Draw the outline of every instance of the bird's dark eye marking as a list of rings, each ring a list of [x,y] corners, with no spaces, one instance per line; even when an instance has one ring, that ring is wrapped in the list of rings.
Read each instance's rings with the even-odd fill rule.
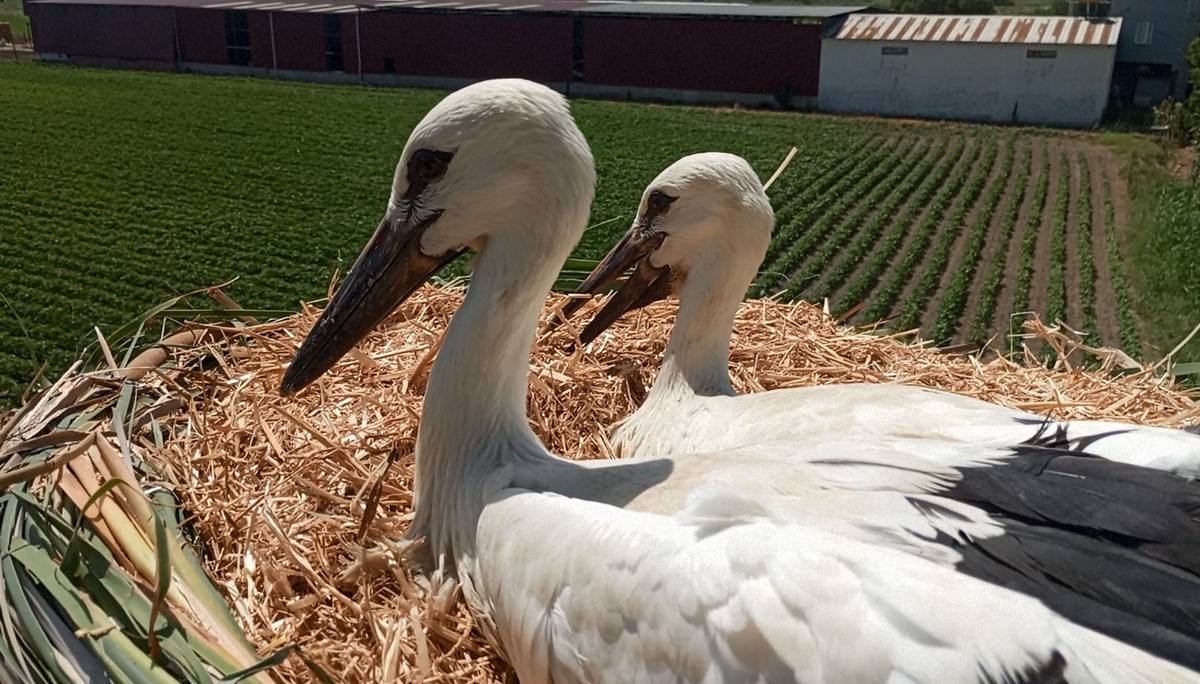
[[[451,153],[433,150],[422,149],[415,152],[409,162],[409,169],[410,175],[417,179],[427,182],[434,181],[443,176],[452,157]]]
[[[649,210],[655,214],[666,213],[669,209],[671,204],[679,198],[676,196],[671,196],[659,190],[654,190],[649,194],[647,205]]]
[[[407,164],[406,172],[408,183],[408,189],[405,194],[405,198],[409,200],[416,200],[430,183],[438,180],[444,175],[453,156],[451,152],[427,149],[421,149],[414,152],[410,157]]]

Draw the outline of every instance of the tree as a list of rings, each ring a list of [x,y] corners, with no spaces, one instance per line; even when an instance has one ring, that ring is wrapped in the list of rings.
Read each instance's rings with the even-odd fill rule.
[[[1183,145],[1200,144],[1200,37],[1196,37],[1190,44],[1185,53],[1189,67],[1189,80],[1192,85],[1192,91],[1188,97],[1180,101],[1169,98],[1154,108],[1155,123],[1166,128],[1168,136],[1175,142]]]
[[[1192,144],[1200,144],[1200,35],[1191,41],[1186,53],[1192,90],[1190,94],[1183,102],[1184,116],[1187,136]]]
[[[995,14],[995,0],[894,0],[892,6],[897,12],[943,14]]]

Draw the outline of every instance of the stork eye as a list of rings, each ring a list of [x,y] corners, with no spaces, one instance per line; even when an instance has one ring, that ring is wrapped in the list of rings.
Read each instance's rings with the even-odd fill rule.
[[[410,179],[428,183],[439,179],[445,174],[452,155],[451,153],[425,149],[415,151],[409,162],[409,169]]]
[[[664,213],[669,210],[670,205],[679,198],[676,196],[670,196],[659,190],[655,190],[650,193],[647,203],[649,209],[656,214],[660,213]]]

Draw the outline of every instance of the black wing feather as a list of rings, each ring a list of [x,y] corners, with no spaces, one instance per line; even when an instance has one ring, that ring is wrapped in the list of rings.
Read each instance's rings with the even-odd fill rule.
[[[1002,464],[957,468],[963,478],[939,495],[973,504],[996,515],[1101,538],[1122,546],[1139,549],[1142,553],[1200,575],[1200,485],[1163,471],[1105,460],[1088,454],[1023,444]]]
[[[957,569],[969,575],[1032,596],[1069,620],[1189,668],[1200,670],[1200,484],[1163,471],[1105,460],[1074,449],[1045,446],[1056,438],[1047,436],[1038,443],[1012,447],[1012,456],[1000,463],[958,467],[961,478],[934,495],[966,503],[985,511],[1004,528],[1004,534],[987,538],[941,534],[934,540],[953,547],[963,555]],[[916,508],[954,523],[924,502]]]

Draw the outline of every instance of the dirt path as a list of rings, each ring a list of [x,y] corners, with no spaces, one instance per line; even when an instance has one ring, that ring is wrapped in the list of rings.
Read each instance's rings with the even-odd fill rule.
[[[1105,205],[1104,180],[1106,158],[1112,158],[1111,152],[1104,148],[1096,145],[1083,145],[1082,150],[1091,175],[1092,241],[1091,247],[1097,276],[1095,288],[1095,304],[1097,331],[1102,345],[1120,347],[1121,343],[1117,315],[1117,304],[1111,276],[1111,268],[1106,247]]]
[[[1079,255],[1079,228],[1078,224],[1079,200],[1081,193],[1087,190],[1081,187],[1082,179],[1079,144],[1071,140],[1067,149],[1070,178],[1067,220],[1065,234],[1065,248],[1066,258],[1064,266],[1065,322],[1073,328],[1079,330],[1084,326],[1084,319],[1080,285],[1081,271]]]
[[[1049,185],[1041,222],[1038,228],[1038,236],[1035,247],[1033,273],[1030,286],[1028,310],[1044,312],[1047,305],[1047,291],[1049,275],[1051,240],[1053,217],[1058,199],[1060,178],[1067,170],[1062,167],[1061,156],[1063,142],[1061,138],[1053,138],[1047,141],[1046,152],[1050,157]]]
[[[989,226],[984,246],[970,286],[964,310],[957,323],[955,341],[965,340],[971,334],[978,306],[985,289],[992,264],[1003,257],[1006,269],[1009,249],[1019,228],[1022,214],[1019,212],[1011,230],[1006,239],[1002,233],[1013,202],[1020,202],[1020,209],[1027,209],[1036,188],[1031,182],[1033,174],[1031,169],[1033,149],[1030,138],[1019,138],[1014,141],[1014,157],[1011,178],[1019,177],[1021,169],[1025,169],[1025,182],[1022,187],[1010,182],[1002,196]],[[989,323],[989,329],[994,328],[995,311],[992,312],[993,323]]]
[[[1030,162],[1031,166],[1026,190],[1005,258],[1005,277],[1002,282],[991,327],[1001,336],[1007,333],[1013,310],[1014,289],[1021,264],[1021,255],[1022,245],[1029,228],[1028,224],[1039,185],[1045,169],[1048,141],[1043,137],[1029,139]],[[1007,349],[1006,341],[1001,347]]]
[[[949,216],[938,225],[930,242],[930,253],[934,250],[946,230],[957,230],[947,264],[952,265],[961,260],[970,226],[980,213],[992,186],[996,183],[1003,165],[1002,158],[1004,151],[1002,137],[990,143],[997,147],[997,154],[991,168],[986,170],[987,178],[981,191],[963,218],[961,225],[952,226]],[[953,270],[949,266],[942,271],[938,284],[932,291],[922,310],[920,326],[923,333],[927,333],[936,319],[938,306],[934,305],[953,277]],[[922,262],[907,283],[898,301],[903,302],[910,296],[919,284],[921,274],[926,264]],[[952,209],[951,214],[957,209]]]
[[[968,171],[963,187],[981,172],[982,162],[982,150],[981,141],[977,138],[966,136],[958,159],[948,178],[953,178],[966,163],[970,163],[971,167]],[[894,253],[894,257],[885,270],[880,274],[875,287],[872,291],[863,296],[863,300],[869,302],[871,296],[879,285],[886,283],[892,278],[901,258],[911,248],[916,236],[916,230],[908,230],[904,239]],[[931,209],[925,208],[913,224],[913,228],[920,226],[929,216]],[[947,212],[953,212],[958,203],[956,199],[947,208]],[[902,299],[898,298],[893,305],[893,309]],[[957,190],[961,194],[961,187]],[[908,280],[912,279],[911,273]],[[936,234],[930,239],[936,238]],[[862,321],[859,317],[855,319]]]

